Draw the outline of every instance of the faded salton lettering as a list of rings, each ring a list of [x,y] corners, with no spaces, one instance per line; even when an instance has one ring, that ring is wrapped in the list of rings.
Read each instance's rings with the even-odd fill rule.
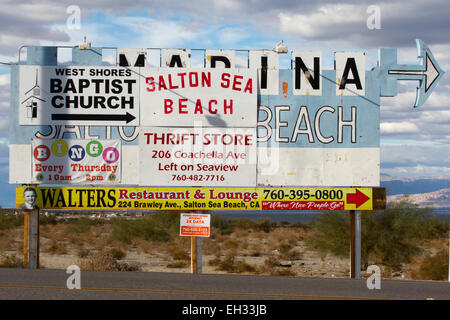
[[[265,142],[271,139],[275,135],[274,141],[278,143],[296,143],[300,136],[304,136],[309,143],[318,143],[327,144],[336,141],[339,143],[348,142],[353,144],[357,142],[357,107],[353,105],[350,109],[350,116],[344,116],[344,109],[341,105],[337,107],[325,106],[320,107],[315,113],[311,114],[307,106],[301,106],[294,111],[289,104],[285,106],[276,106],[272,109],[265,106],[260,106],[259,110],[264,115],[263,120],[258,122],[258,127],[264,129],[258,138],[258,142]],[[335,124],[335,130],[329,130],[330,123]],[[344,128],[350,128],[350,134],[345,135]],[[296,120],[290,122],[283,120],[288,118]],[[327,128],[330,133],[325,135],[324,133]],[[282,132],[285,132],[283,136]]]

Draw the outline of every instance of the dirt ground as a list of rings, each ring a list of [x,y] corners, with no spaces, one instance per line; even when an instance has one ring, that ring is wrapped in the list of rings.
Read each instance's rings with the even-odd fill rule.
[[[208,274],[221,273],[238,273],[311,277],[346,278],[350,277],[350,262],[349,258],[336,257],[329,254],[324,255],[309,249],[306,243],[307,232],[301,228],[277,228],[269,233],[261,231],[243,230],[239,229],[228,235],[213,233],[210,238],[202,238],[202,273]],[[134,267],[129,269],[145,272],[169,272],[190,273],[190,237],[176,237],[165,243],[143,241],[143,240],[134,241],[130,244],[124,244],[113,240],[109,237],[110,231],[107,226],[93,226],[88,233],[72,234],[67,234],[61,226],[57,225],[41,226],[40,235],[40,267],[48,269],[65,269],[71,265],[78,265],[85,269],[109,269],[100,262],[96,262],[95,266],[86,262],[97,253],[115,249],[121,252],[121,256],[114,259],[120,264]],[[19,228],[3,235],[0,245],[0,258],[14,255],[20,260],[23,256],[23,230]],[[394,272],[383,270],[383,277],[398,279],[411,279],[411,272],[413,268],[405,266],[402,271]],[[360,275],[364,277],[372,275],[362,270]]]

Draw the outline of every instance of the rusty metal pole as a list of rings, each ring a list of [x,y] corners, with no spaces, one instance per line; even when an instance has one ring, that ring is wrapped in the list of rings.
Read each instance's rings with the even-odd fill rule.
[[[35,210],[24,210],[24,244],[23,248],[24,256],[24,267],[31,269],[39,269],[39,209]]]

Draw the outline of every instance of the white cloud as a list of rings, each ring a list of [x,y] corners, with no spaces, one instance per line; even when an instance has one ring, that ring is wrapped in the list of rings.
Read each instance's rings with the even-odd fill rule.
[[[405,167],[399,166],[392,168],[381,168],[381,174],[385,174],[391,176],[402,178],[413,178],[417,179],[422,178],[433,178],[438,177],[445,178],[450,176],[450,167],[440,166],[428,166],[419,165],[412,167]]]
[[[399,133],[414,133],[419,132],[419,129],[415,124],[407,122],[389,122],[387,123],[381,123],[380,127],[381,131],[382,134]]]
[[[200,30],[195,31],[190,29],[186,23],[170,20],[164,20],[140,17],[120,17],[113,21],[122,27],[135,31],[138,36],[138,41],[142,47],[151,47],[168,48],[181,46],[187,44],[188,42],[196,40],[204,32]]]
[[[0,74],[0,86],[9,86],[10,84],[10,75],[8,74]]]
[[[328,37],[333,35],[333,34],[342,32],[343,27],[350,24],[358,23],[365,23],[365,7],[359,5],[341,4],[328,4],[317,8],[315,12],[306,14],[292,13],[288,13],[284,12],[279,14],[280,28],[282,32],[289,32],[297,34],[306,39],[312,39],[324,36],[324,31],[327,30]]]

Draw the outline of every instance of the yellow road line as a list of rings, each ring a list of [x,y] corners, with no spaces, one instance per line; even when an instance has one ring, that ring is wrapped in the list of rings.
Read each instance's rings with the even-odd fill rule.
[[[346,300],[407,300],[405,299],[381,298],[361,297],[330,296],[299,295],[291,294],[261,293],[231,292],[221,292],[199,291],[172,290],[152,289],[138,289],[116,288],[93,288],[69,289],[64,287],[46,286],[16,286],[0,285],[0,289],[30,289],[53,290],[66,290],[75,292],[78,291],[90,291],[111,292],[134,293],[155,293],[178,294],[187,294],[210,295],[238,296],[255,297],[291,298],[304,299],[323,299]]]

